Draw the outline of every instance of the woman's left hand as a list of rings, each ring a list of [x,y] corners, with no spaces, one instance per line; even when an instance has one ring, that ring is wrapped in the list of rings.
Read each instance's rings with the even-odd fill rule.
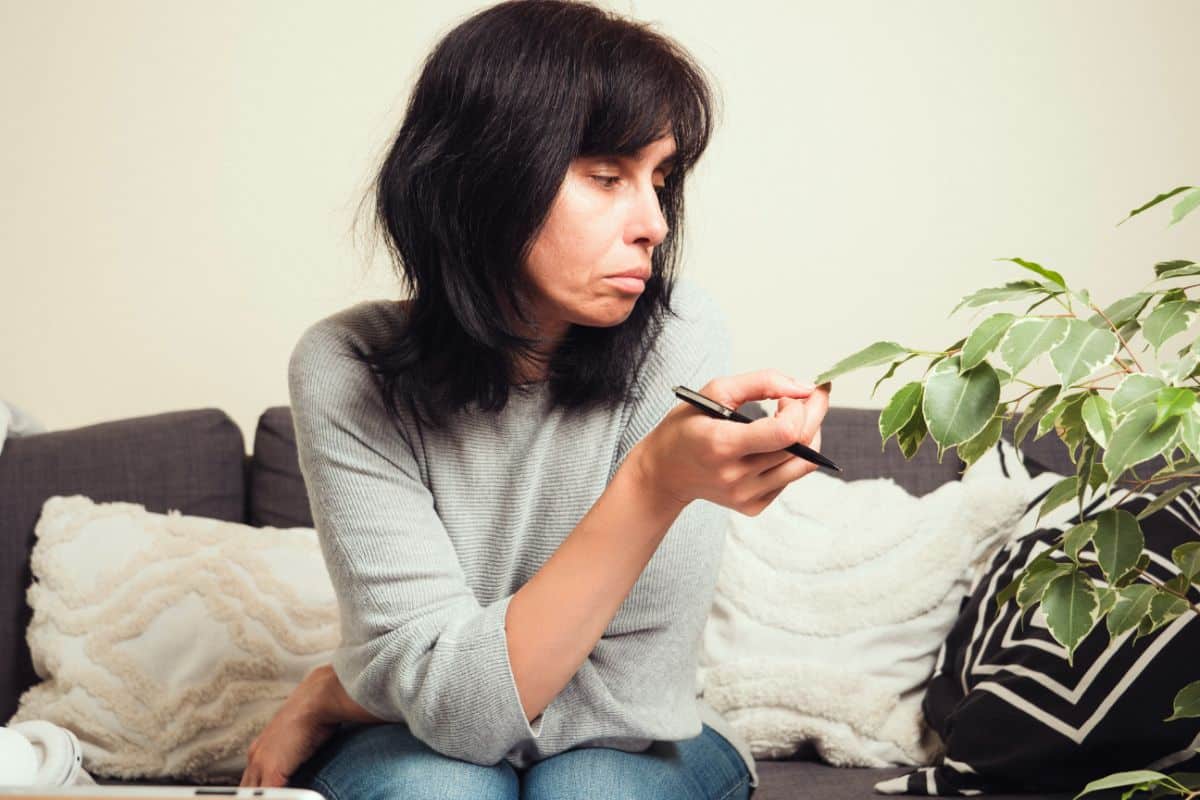
[[[260,734],[249,746],[247,764],[241,779],[240,786],[286,787],[292,773],[313,755],[317,750],[337,729],[339,723],[321,710],[329,703],[329,677],[332,673],[332,667],[324,666],[315,669],[298,685]]]

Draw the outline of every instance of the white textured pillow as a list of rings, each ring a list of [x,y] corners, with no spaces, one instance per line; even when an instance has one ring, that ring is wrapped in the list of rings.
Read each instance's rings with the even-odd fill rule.
[[[920,705],[939,649],[968,592],[975,567],[998,540],[1007,539],[1022,516],[1032,490],[1030,484],[1002,476],[995,448],[969,468],[961,481],[950,481],[922,497],[915,497],[889,478],[846,482],[818,471],[791,484],[757,518],[732,513],[714,600],[702,639],[697,684],[705,699],[731,722],[760,758],[784,758],[811,744],[827,762],[841,766],[878,766],[931,763],[940,745],[926,729]]]
[[[35,669],[43,681],[22,694],[13,722],[42,718],[71,729],[82,742],[85,768],[93,774],[125,779],[149,778],[236,783],[245,765],[246,748],[291,691],[314,666],[328,662],[340,636],[336,601],[313,528],[262,528],[170,512],[157,515],[133,503],[100,503],[80,495],[49,498],[43,506],[31,559],[34,581],[26,596],[34,614],[27,634]]]

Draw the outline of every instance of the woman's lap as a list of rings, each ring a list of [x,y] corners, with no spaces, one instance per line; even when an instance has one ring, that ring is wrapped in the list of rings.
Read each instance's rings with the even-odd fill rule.
[[[373,798],[411,798],[415,800],[455,800],[459,798],[513,800],[638,798],[706,800],[741,800],[749,796],[749,776],[738,752],[707,724],[698,736],[681,742],[655,742],[647,751],[632,753],[605,747],[583,747],[565,751],[518,771],[504,761],[490,767],[443,756],[415,738],[404,724],[344,725],[293,777],[290,785],[313,789],[331,800],[369,800]]]
[[[678,742],[657,741],[646,751],[631,753],[611,748],[585,747],[569,750],[531,765],[521,776],[521,800],[547,800],[554,798],[601,800],[622,800],[629,798],[743,800],[749,796],[749,776],[744,763],[735,749],[711,727],[704,725],[698,737]]]

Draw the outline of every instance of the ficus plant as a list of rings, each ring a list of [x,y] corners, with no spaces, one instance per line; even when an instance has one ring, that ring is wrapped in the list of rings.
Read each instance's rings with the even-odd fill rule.
[[[1068,502],[1078,503],[1080,522],[1066,530],[1053,546],[1034,558],[997,597],[999,605],[1015,600],[1023,614],[1039,604],[1051,634],[1066,650],[1069,664],[1079,643],[1103,620],[1111,641],[1132,630],[1131,642],[1147,636],[1184,614],[1200,612],[1188,593],[1200,587],[1200,538],[1173,548],[1172,559],[1180,572],[1165,582],[1146,573],[1149,562],[1140,521],[1200,482],[1200,339],[1191,332],[1178,351],[1162,353],[1167,342],[1186,332],[1200,312],[1200,303],[1187,293],[1200,284],[1200,263],[1182,259],[1156,263],[1153,278],[1138,292],[1100,308],[1085,289],[1069,286],[1063,275],[1028,259],[1001,258],[1036,276],[976,291],[963,298],[952,311],[1033,300],[1023,313],[996,310],[946,350],[920,350],[881,340],[843,359],[815,379],[820,384],[851,371],[889,364],[870,396],[907,361],[924,356],[930,359],[922,378],[901,385],[881,411],[878,424],[884,448],[893,435],[906,460],[913,458],[928,435],[936,443],[938,463],[952,446],[967,468],[997,444],[1005,425],[1025,402],[1012,436],[1017,449],[1031,432],[1035,441],[1052,431],[1064,442],[1077,472],[1054,485],[1041,503],[1037,518]],[[1129,786],[1122,800],[1143,789],[1154,795],[1200,796],[1200,775],[1178,773],[1172,777],[1145,770],[1112,775],[1089,784],[1080,794]],[[1136,492],[1164,483],[1173,483],[1135,516],[1118,505],[1084,520],[1084,507],[1102,491],[1107,498],[1116,486]],[[1174,197],[1171,226],[1200,206],[1200,187],[1180,186],[1132,210],[1118,225]],[[1200,716],[1199,679],[1178,690],[1168,721]],[[1021,378],[1020,373],[1047,355],[1059,380],[1047,386]],[[1165,466],[1142,478],[1136,468],[1161,456]],[[1096,557],[1081,557],[1081,550],[1091,542]],[[1143,363],[1152,349],[1155,363]],[[1190,491],[1183,501],[1196,502]]]

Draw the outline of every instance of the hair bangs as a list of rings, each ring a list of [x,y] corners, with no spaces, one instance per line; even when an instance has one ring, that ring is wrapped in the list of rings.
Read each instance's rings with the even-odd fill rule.
[[[591,75],[593,89],[580,142],[580,156],[607,155],[632,156],[651,143],[672,133],[676,142],[676,175],[682,175],[689,171],[706,149],[714,126],[712,116],[713,104],[709,86],[701,67],[673,42],[644,26],[633,29],[623,26],[614,38],[597,37],[582,55],[585,72]]]

